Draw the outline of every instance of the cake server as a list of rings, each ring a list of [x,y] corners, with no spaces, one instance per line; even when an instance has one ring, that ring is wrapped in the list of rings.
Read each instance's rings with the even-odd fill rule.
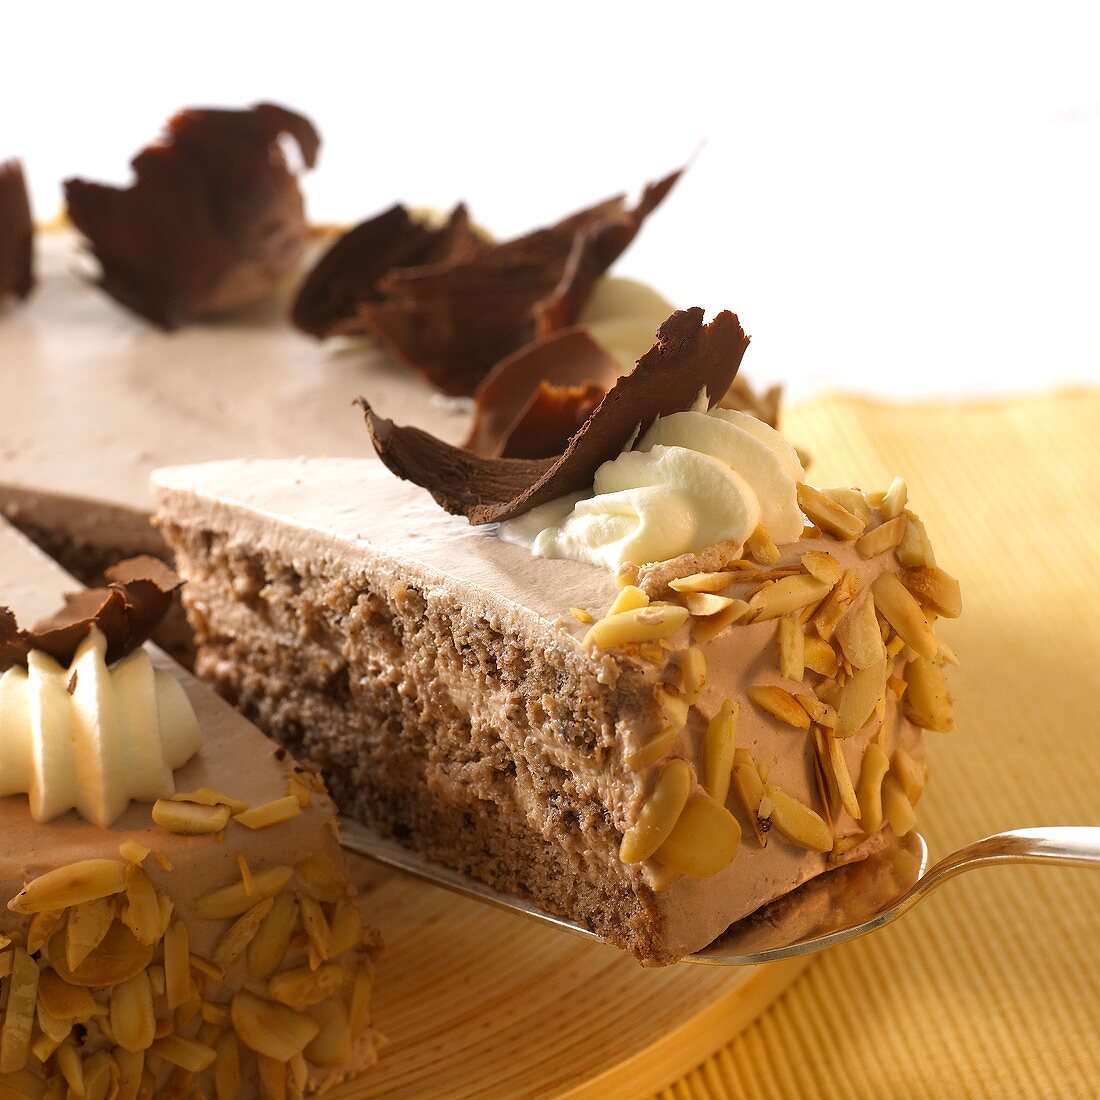
[[[1014,830],[989,836],[955,851],[929,868],[927,842],[915,831],[878,853],[819,877],[733,925],[709,946],[686,957],[682,961],[714,965],[753,965],[807,954],[861,936],[894,921],[949,879],[976,868],[1000,864],[1037,863],[1051,865],[1100,866],[1100,827],[1064,826]],[[602,942],[600,937],[572,921],[543,910],[523,898],[506,895],[459,872],[436,863],[390,839],[381,838],[362,825],[345,817],[341,819],[342,845],[347,850],[430,883],[513,912],[520,913],[585,938]]]

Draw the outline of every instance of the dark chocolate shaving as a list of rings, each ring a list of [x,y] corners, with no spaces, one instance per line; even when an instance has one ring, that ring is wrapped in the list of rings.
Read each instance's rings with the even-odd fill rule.
[[[9,294],[24,300],[30,293],[34,284],[33,259],[33,224],[28,194],[21,164],[16,160],[0,161],[0,302]]]
[[[582,327],[570,327],[520,349],[494,367],[475,393],[475,415],[465,447],[484,457],[544,458],[562,453],[569,440],[621,374],[621,363]]]
[[[298,290],[291,312],[292,322],[303,331],[317,337],[338,333],[348,324],[353,331],[357,328],[356,311],[359,304],[383,300],[377,284],[391,270],[458,260],[471,254],[485,242],[471,227],[466,207],[460,204],[453,211],[444,225],[434,228],[412,216],[404,206],[398,205],[360,224],[340,237],[317,262]]]
[[[400,361],[423,374],[429,382],[449,394],[470,395],[495,364],[530,341],[575,323],[596,281],[629,245],[647,216],[667,194],[682,173],[676,172],[647,188],[639,204],[631,209],[621,195],[569,216],[557,224],[499,244],[480,243],[413,266],[396,264],[380,276],[373,260],[363,263],[361,250],[350,245],[343,251],[347,263],[332,263],[324,276],[316,269],[306,281],[310,299],[294,304],[295,322],[314,334],[372,334]],[[316,302],[338,303],[344,314],[313,312]],[[325,279],[338,283],[326,300],[323,285]],[[365,232],[369,222],[350,232]]]
[[[615,457],[637,432],[644,432],[657,417],[690,408],[705,389],[711,407],[729,390],[749,342],[736,316],[725,310],[706,326],[701,308],[675,312],[659,329],[655,346],[640,359],[634,371],[619,380],[572,438],[561,456],[546,459],[486,458],[444,442],[420,429],[399,426],[375,414],[365,399],[360,399],[376,450],[383,463],[399,477],[425,487],[447,512],[466,515],[472,524],[484,524],[513,517],[537,505],[591,485],[598,466]]]
[[[72,222],[88,238],[102,269],[99,285],[122,304],[164,329],[248,305],[268,296],[298,265],[310,237],[297,180],[279,145],[284,134],[295,139],[306,167],[315,164],[320,138],[309,120],[280,106],[264,103],[245,110],[187,109],[172,117],[163,138],[138,154],[132,162],[136,182],[124,189],[73,178],[65,182],[66,197]]]
[[[55,614],[39,622],[29,631],[21,630],[13,613],[7,607],[0,607],[0,672],[16,664],[26,665],[29,652],[36,649],[45,652],[66,666],[94,625],[107,637],[107,662],[115,662],[142,645],[150,636],[171,605],[175,591],[183,584],[182,580],[160,560],[149,556],[140,556],[120,563],[105,572],[109,586],[64,595],[64,606]]]

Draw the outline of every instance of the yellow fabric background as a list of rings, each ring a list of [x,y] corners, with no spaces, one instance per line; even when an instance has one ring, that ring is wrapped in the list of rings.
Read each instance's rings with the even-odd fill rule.
[[[897,406],[833,397],[789,410],[783,432],[812,455],[811,478],[816,484],[885,487],[896,472],[907,478],[911,504],[928,526],[939,562],[963,583],[964,616],[937,626],[963,662],[951,675],[958,731],[932,735],[931,781],[917,814],[935,859],[972,840],[1003,829],[1048,824],[1100,824],[1100,391],[1080,391],[987,404]],[[827,953],[756,1023],[687,1077],[660,1094],[660,1100],[945,1097],[1100,1097],[1100,875],[1091,869],[1010,867],[978,870],[948,884],[898,924]]]

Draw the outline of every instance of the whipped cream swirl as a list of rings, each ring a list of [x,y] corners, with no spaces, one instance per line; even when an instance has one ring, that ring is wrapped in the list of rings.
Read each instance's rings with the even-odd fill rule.
[[[140,648],[109,668],[106,663],[107,639],[94,627],[82,642],[67,669],[42,651],[31,651],[26,669],[16,665],[0,675],[0,796],[27,793],[33,819],[44,823],[74,808],[92,823],[106,828],[122,814],[132,800],[152,801],[175,793],[173,772],[197,753],[202,740],[196,716],[180,683],[168,672],[154,668],[148,653]]]
[[[501,538],[529,546],[536,556],[579,560],[617,570],[623,563],[657,563],[722,542],[744,543],[760,524],[778,545],[800,537],[805,522],[797,502],[796,486],[805,476],[795,448],[770,426],[745,413],[717,408],[706,411],[705,406],[658,419],[634,446],[597,469],[592,492],[561,497],[501,525]]]

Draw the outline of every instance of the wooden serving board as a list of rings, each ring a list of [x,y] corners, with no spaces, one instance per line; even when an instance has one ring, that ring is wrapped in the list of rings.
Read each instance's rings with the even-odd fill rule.
[[[385,943],[374,996],[374,1023],[384,1037],[379,1062],[369,1073],[326,1094],[334,1100],[365,1100],[376,1097],[442,1100],[514,1098],[641,1100],[683,1075],[747,1025],[791,983],[807,963],[802,959],[750,968],[710,967],[691,963],[647,970],[624,953],[423,883],[367,861],[352,858],[368,919],[383,932]]]

